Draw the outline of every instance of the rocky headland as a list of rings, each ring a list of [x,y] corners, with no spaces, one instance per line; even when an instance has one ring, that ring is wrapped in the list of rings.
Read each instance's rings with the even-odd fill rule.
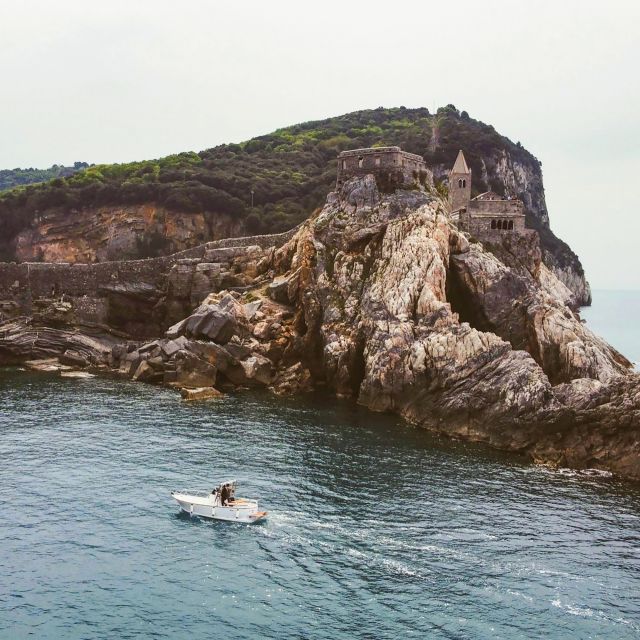
[[[93,264],[0,264],[0,362],[50,370],[62,367],[109,373],[183,390],[185,397],[209,397],[241,388],[263,387],[284,395],[320,388],[333,395],[351,398],[374,411],[390,411],[442,435],[481,442],[549,464],[606,470],[640,481],[640,378],[625,358],[587,328],[577,313],[578,298],[545,262],[538,234],[504,235],[482,243],[456,228],[438,192],[418,189],[381,193],[372,175],[349,179],[340,189],[329,194],[325,206],[297,228],[285,234],[218,240],[163,258]]]
[[[544,265],[573,293],[578,304],[590,304],[591,295],[580,260],[566,243],[556,237],[550,228],[540,162],[531,152],[450,104],[432,113],[424,108],[377,108],[287,127],[239,144],[228,144],[196,153],[190,152],[128,164],[80,166],[47,182],[0,191],[0,261],[93,263],[165,256],[223,238],[286,230],[306,220],[324,201],[336,178],[335,158],[341,150],[394,145],[422,157],[443,188],[458,150],[463,148],[473,174],[474,196],[488,190],[523,201],[528,227],[539,232]],[[42,181],[43,174],[29,170],[20,180]]]

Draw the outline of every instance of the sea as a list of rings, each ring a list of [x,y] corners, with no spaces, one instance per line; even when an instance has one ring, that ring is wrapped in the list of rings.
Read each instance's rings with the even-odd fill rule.
[[[396,417],[371,413],[353,404],[321,395],[289,399],[248,391],[201,403],[184,403],[174,391],[132,382],[100,378],[70,379],[7,368],[0,373],[0,639],[78,639],[242,639],[249,638],[320,639],[483,638],[620,639],[640,638],[640,486],[594,471],[551,470],[479,445],[450,442],[409,426]],[[209,489],[225,479],[238,479],[240,495],[257,499],[270,514],[264,523],[251,525],[206,521],[181,513],[169,493],[177,489]],[[593,307],[582,312],[588,323],[632,360],[640,361],[640,343],[631,322],[640,313],[640,292],[595,292]]]

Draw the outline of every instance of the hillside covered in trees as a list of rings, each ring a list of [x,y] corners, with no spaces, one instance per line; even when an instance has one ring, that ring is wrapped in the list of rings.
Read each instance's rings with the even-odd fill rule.
[[[46,182],[56,178],[66,178],[81,170],[89,167],[89,164],[85,162],[75,162],[73,166],[53,165],[47,169],[24,168],[18,168],[7,170],[0,170],[0,191],[35,183]]]
[[[290,126],[239,144],[226,144],[199,152],[186,152],[158,159],[123,164],[76,166],[66,176],[63,171],[46,183],[19,186],[0,193],[0,260],[14,260],[14,238],[44,214],[69,212],[77,215],[99,207],[153,203],[168,210],[183,213],[225,214],[238,217],[247,234],[279,232],[293,227],[324,202],[327,193],[335,183],[337,153],[345,149],[399,144],[404,150],[422,155],[440,179],[452,164],[458,150],[462,148],[473,171],[473,185],[475,193],[490,189],[503,193],[506,185],[493,168],[496,159],[505,155],[537,176],[541,174],[538,160],[521,146],[501,135],[493,128],[448,105],[431,114],[427,108],[381,108],[359,111],[332,118]],[[528,224],[542,231],[544,248],[573,263],[575,255],[548,230],[542,183],[539,179],[539,207],[529,207]]]

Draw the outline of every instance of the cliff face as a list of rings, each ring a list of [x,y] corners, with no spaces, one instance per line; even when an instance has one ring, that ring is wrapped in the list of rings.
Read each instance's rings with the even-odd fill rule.
[[[152,204],[117,207],[101,207],[80,212],[70,212],[54,210],[37,217],[31,227],[20,232],[15,239],[15,255],[17,260],[26,262],[31,261],[85,263],[132,259],[171,254],[215,239],[240,235],[242,224],[240,220],[226,214],[208,215],[201,213],[189,213],[169,212],[165,209]]]

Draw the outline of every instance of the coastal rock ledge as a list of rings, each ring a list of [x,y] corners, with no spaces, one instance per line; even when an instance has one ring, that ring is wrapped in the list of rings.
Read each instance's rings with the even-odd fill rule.
[[[325,206],[290,235],[235,239],[233,247],[206,245],[185,257],[165,258],[153,265],[118,263],[107,285],[90,285],[109,265],[82,265],[86,290],[59,265],[38,266],[37,278],[56,294],[55,301],[34,295],[34,273],[22,265],[0,265],[0,363],[9,364],[54,357],[81,368],[116,372],[133,379],[185,389],[264,387],[282,395],[322,388],[337,396],[350,398],[375,411],[390,411],[442,435],[489,444],[551,465],[605,469],[630,479],[640,480],[640,378],[623,356],[587,328],[577,313],[574,295],[544,263],[537,233],[506,236],[482,243],[457,229],[439,195],[418,189],[381,193],[372,175],[350,179],[329,196]],[[142,274],[142,280],[131,285],[131,273]]]

